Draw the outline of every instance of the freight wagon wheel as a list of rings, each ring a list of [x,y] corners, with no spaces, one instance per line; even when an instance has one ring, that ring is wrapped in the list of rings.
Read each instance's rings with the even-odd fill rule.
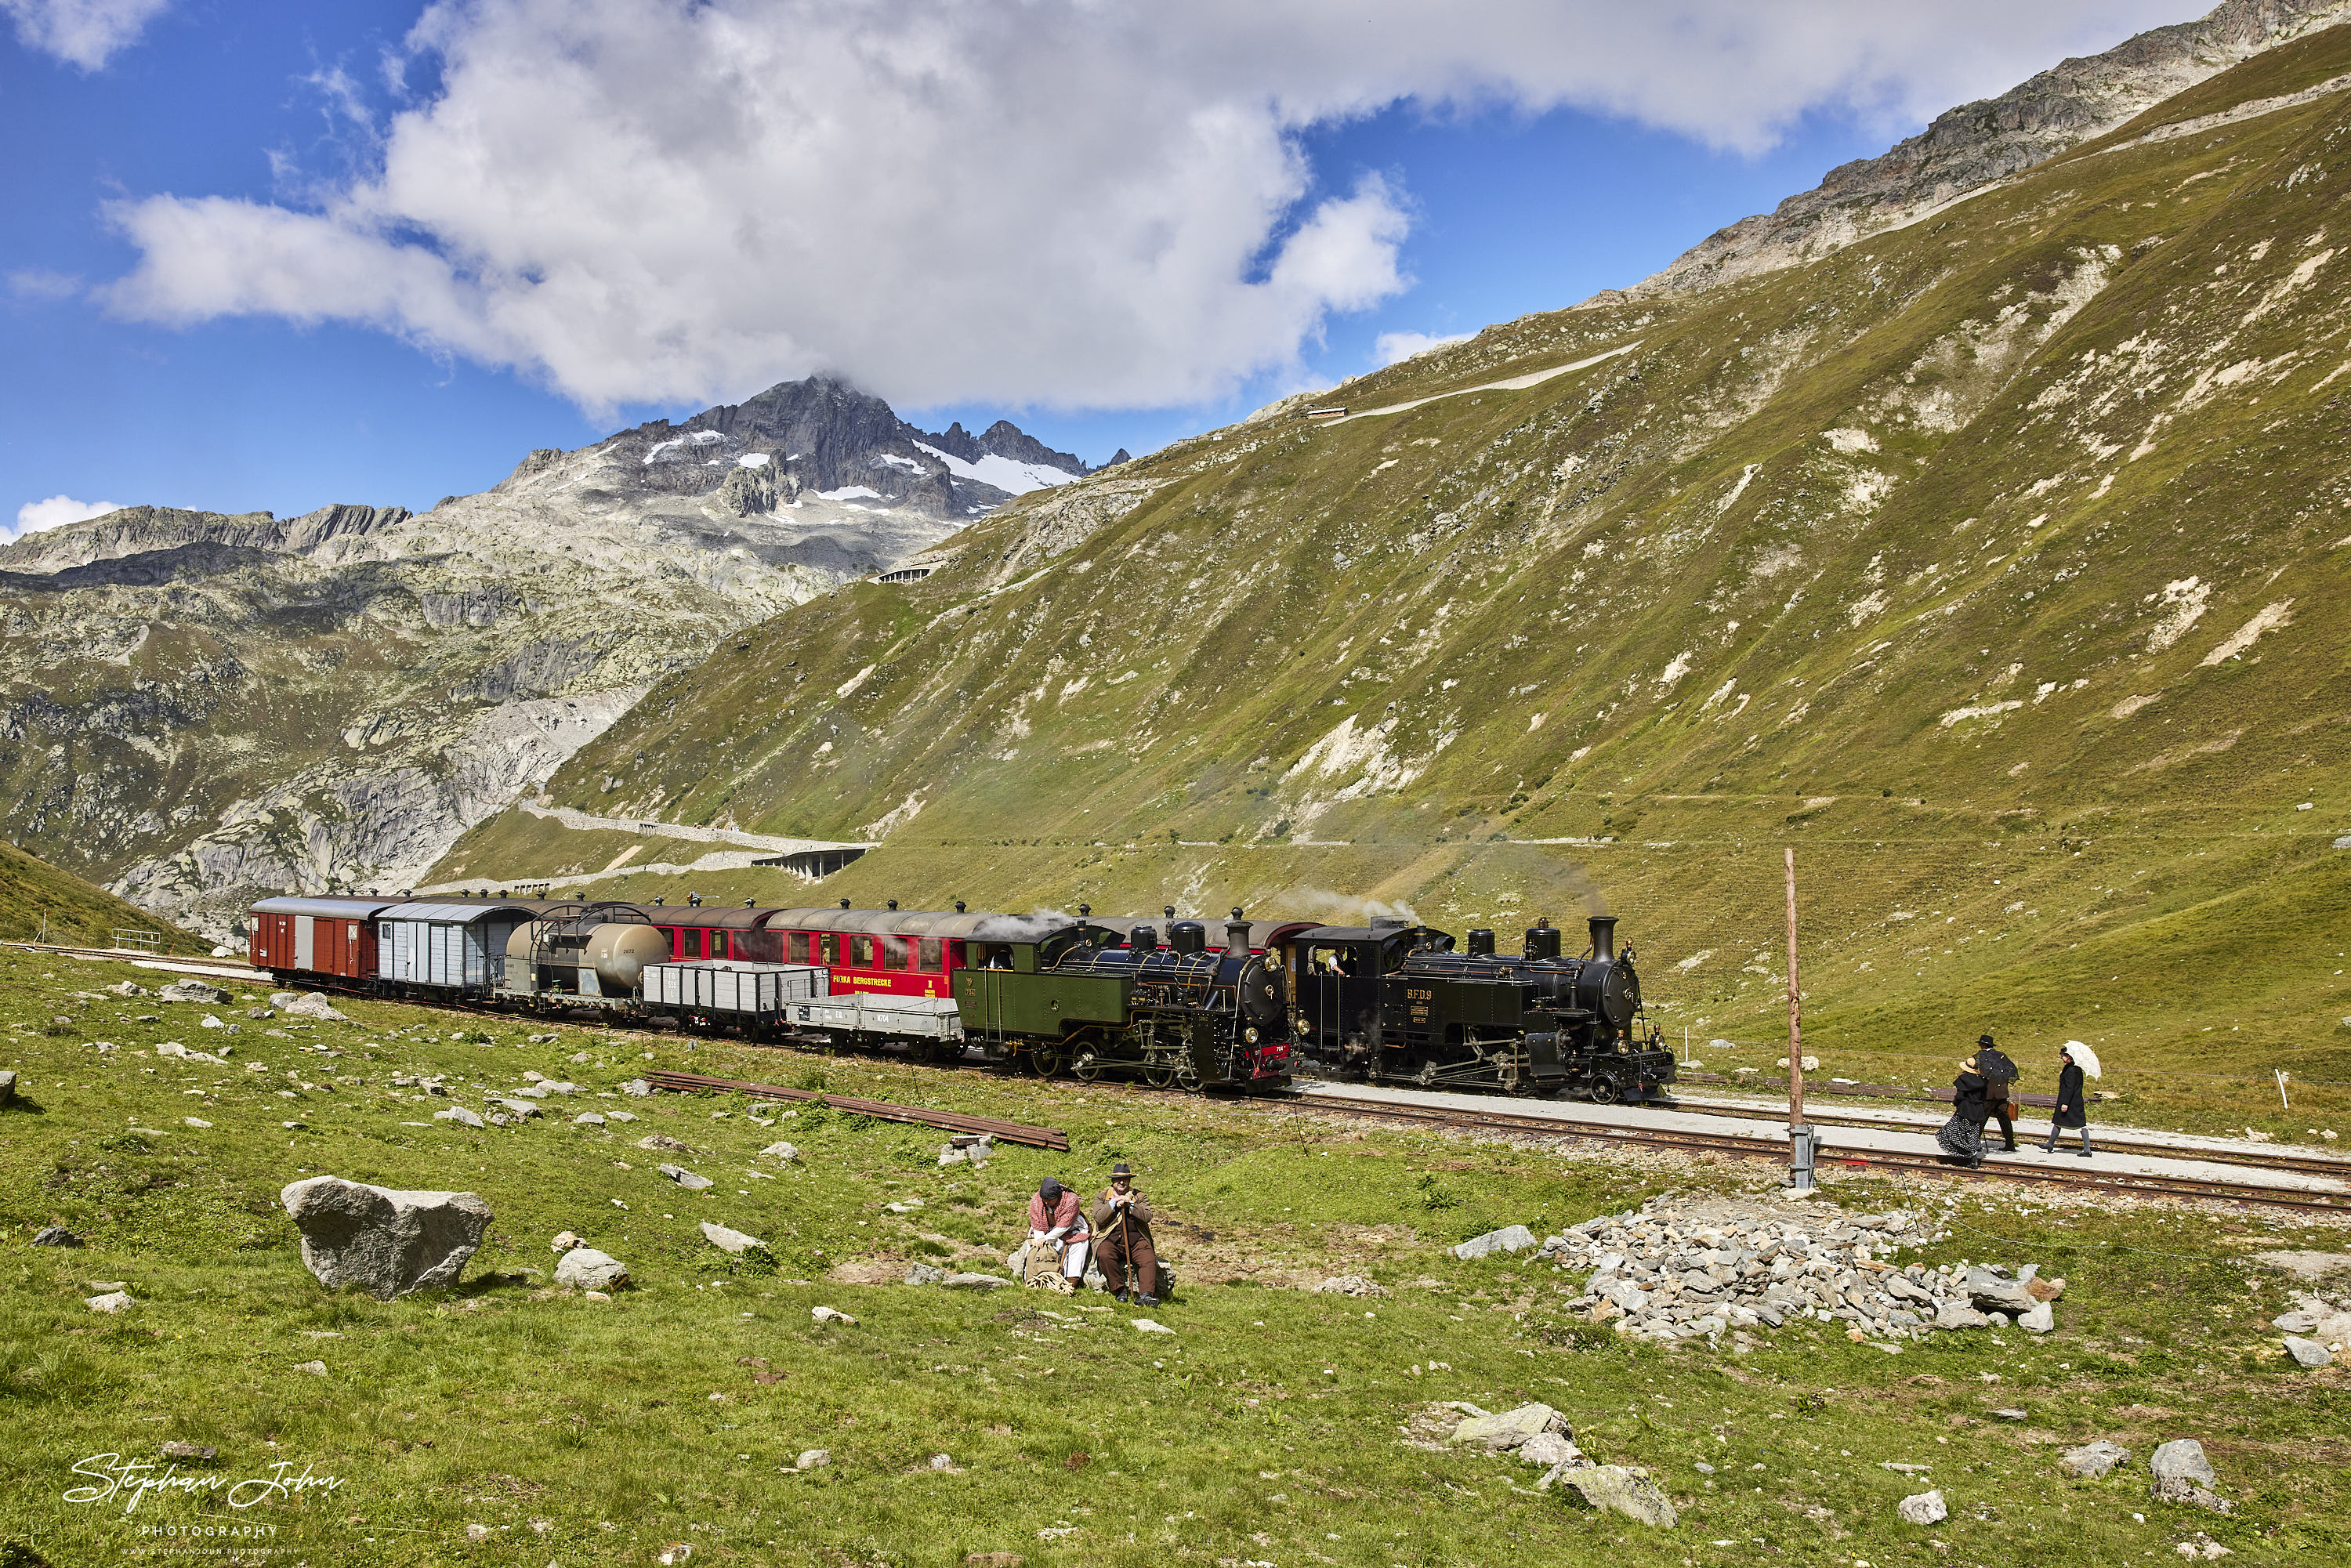
[[[1065,1051],[1059,1042],[1045,1043],[1040,1042],[1031,1045],[1028,1053],[1028,1063],[1032,1073],[1039,1078],[1050,1078],[1058,1074],[1065,1064]]]

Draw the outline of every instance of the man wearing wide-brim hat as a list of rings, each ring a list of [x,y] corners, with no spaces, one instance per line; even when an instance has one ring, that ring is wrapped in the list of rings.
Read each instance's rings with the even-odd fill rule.
[[[1150,1230],[1154,1212],[1148,1199],[1134,1187],[1132,1167],[1122,1160],[1112,1166],[1109,1186],[1097,1196],[1090,1210],[1097,1240],[1096,1258],[1111,1292],[1121,1301],[1132,1300],[1144,1306],[1158,1305],[1159,1269]],[[1134,1287],[1130,1291],[1130,1274]]]

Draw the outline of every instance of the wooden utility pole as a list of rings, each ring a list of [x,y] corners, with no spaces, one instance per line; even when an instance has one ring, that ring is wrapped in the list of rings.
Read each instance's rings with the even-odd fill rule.
[[[1814,1152],[1817,1135],[1805,1123],[1803,1110],[1803,1064],[1801,1036],[1801,995],[1798,955],[1795,859],[1792,845],[1784,849],[1788,966],[1789,1052],[1789,1125],[1792,1153],[1790,1187],[1799,1191],[1811,1191],[1814,1185]]]
[[[1801,1040],[1801,1023],[1795,862],[1792,846],[1784,850],[1788,975],[1789,1057],[1789,1124],[1792,1133],[1803,1125],[1803,1086]]]

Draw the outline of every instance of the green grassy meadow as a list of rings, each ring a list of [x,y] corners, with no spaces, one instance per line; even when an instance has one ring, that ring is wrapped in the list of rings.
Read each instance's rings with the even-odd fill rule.
[[[2054,1335],[1941,1333],[1898,1354],[1795,1331],[1751,1352],[1635,1347],[1561,1311],[1582,1281],[1519,1260],[1456,1261],[1450,1242],[1513,1221],[1547,1232],[1669,1189],[1761,1190],[1775,1178],[1759,1167],[1640,1162],[1360,1128],[1261,1104],[1212,1102],[572,1028],[392,1004],[346,1002],[357,1024],[290,1027],[214,1008],[239,1033],[199,1028],[200,1007],[112,998],[103,987],[153,972],[0,948],[0,1007],[21,1101],[0,1112],[0,1562],[86,1565],[156,1549],[202,1547],[211,1561],[329,1564],[646,1563],[680,1541],[703,1563],[956,1565],[981,1552],[1054,1565],[1830,1563],[2147,1563],[2202,1530],[2249,1562],[2340,1562],[2351,1547],[2344,1369],[2294,1370],[2265,1325],[2291,1293],[2249,1253],[2283,1245],[2342,1249],[2341,1231],[2230,1211],[2097,1212],[1988,1191],[1836,1179],[1832,1196],[1856,1213],[1921,1201],[1945,1208],[1952,1239],[1922,1256],[2036,1262],[2070,1281]],[[1183,1283],[1150,1335],[1108,1299],[854,1284],[918,1260],[999,1269],[1040,1176],[1093,1190],[1114,1157],[1136,1163]],[[477,1190],[497,1217],[459,1289],[388,1302],[324,1292],[302,1268],[278,1188],[319,1172],[397,1186]],[[1495,1410],[1536,1398],[1560,1407],[1597,1459],[1651,1468],[1682,1511],[1677,1529],[1656,1532],[1532,1488],[1531,1468],[1408,1445],[1430,1405],[1461,1399]],[[1067,1155],[1006,1147],[983,1169],[936,1166],[939,1134],[810,1108],[761,1127],[740,1099],[600,1097],[649,1063],[1045,1123],[1069,1132]],[[217,1446],[218,1462],[183,1474],[338,1482],[231,1509],[222,1490],[69,1503],[75,1464],[106,1453],[149,1459],[165,1440]],[[2054,1468],[2059,1447],[2104,1435],[2145,1454],[2168,1437],[2199,1437],[2240,1510],[2227,1519],[2148,1500],[2143,1468],[2075,1483]],[[534,1070],[580,1086],[532,1123],[475,1132],[430,1116]],[[604,1304],[552,1286],[549,1237],[568,1228],[632,1265],[634,1283]],[[1926,1485],[1882,1463],[1929,1464],[1954,1517],[1933,1531],[1901,1524],[1893,1503]],[[776,1271],[734,1271],[695,1229],[709,1218],[767,1239]],[[1336,1272],[1368,1273],[1391,1293],[1360,1300],[1301,1289]],[[158,1042],[227,1040],[226,1065],[153,1055]],[[121,1283],[140,1304],[113,1318],[84,1309],[94,1285]],[[713,1177],[708,1192],[681,1190],[651,1169],[667,1159]],[[455,1102],[389,1083],[393,1072],[445,1075]],[[86,1236],[86,1250],[30,1248],[49,1222]],[[599,1130],[569,1123],[584,1108],[643,1117]],[[801,1148],[796,1166],[754,1157],[778,1136]],[[682,1155],[632,1147],[650,1130],[688,1145]],[[143,1527],[268,1533],[141,1536]],[[833,1463],[799,1472],[795,1456],[820,1447]],[[859,1321],[818,1325],[820,1303]]]

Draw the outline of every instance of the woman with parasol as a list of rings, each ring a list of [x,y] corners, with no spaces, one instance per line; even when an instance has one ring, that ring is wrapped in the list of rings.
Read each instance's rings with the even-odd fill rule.
[[[2053,1153],[2061,1132],[2067,1128],[2081,1128],[2083,1147],[2078,1157],[2092,1157],[2094,1152],[2087,1134],[2085,1076],[2102,1077],[2102,1067],[2095,1051],[2084,1042],[2070,1040],[2061,1049],[2061,1059],[2064,1063],[2059,1079],[2050,1134],[2044,1145],[2044,1152]]]

